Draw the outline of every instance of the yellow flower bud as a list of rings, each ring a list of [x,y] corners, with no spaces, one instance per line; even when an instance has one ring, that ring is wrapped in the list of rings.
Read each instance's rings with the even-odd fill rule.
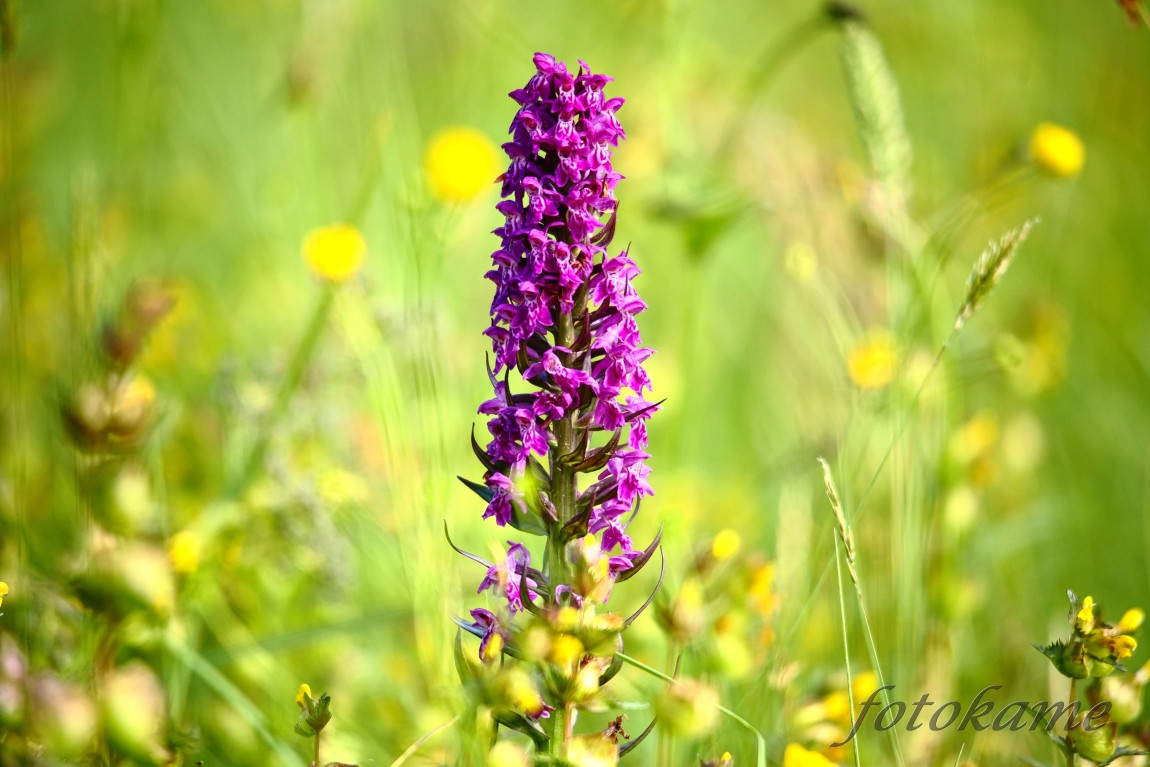
[[[499,741],[491,748],[487,758],[487,767],[531,767],[531,759],[527,751],[521,745],[508,741]]]
[[[708,686],[690,679],[680,679],[670,686],[657,704],[657,710],[660,718],[672,732],[691,737],[697,737],[705,734],[711,730],[717,722],[718,714],[719,697],[716,691]]]
[[[461,202],[473,199],[491,186],[498,175],[497,154],[494,146],[484,133],[469,127],[453,127],[441,131],[428,144],[424,157],[424,170],[432,192],[440,200],[446,202]]]
[[[6,582],[0,581],[0,606],[3,602],[3,597],[9,593],[9,587]]]
[[[712,556],[719,561],[725,561],[731,559],[737,554],[741,546],[741,538],[738,532],[729,528],[721,531],[716,535],[712,543]]]
[[[188,574],[195,571],[199,563],[202,550],[202,542],[198,534],[190,530],[185,530],[175,534],[168,543],[168,556],[174,571],[183,574]]]
[[[1082,634],[1090,634],[1094,628],[1094,611],[1095,603],[1091,596],[1087,596],[1083,601],[1075,622],[1075,629]]]
[[[318,278],[334,284],[342,283],[355,276],[362,267],[366,256],[367,246],[362,234],[353,226],[346,224],[334,224],[330,226],[316,228],[307,233],[302,244],[302,255],[307,265]]]
[[[306,699],[312,697],[311,689],[309,685],[303,682],[300,686],[295,699],[296,704],[302,709],[306,707]]]
[[[885,330],[874,330],[869,333],[866,339],[856,344],[849,352],[847,362],[848,371],[851,381],[861,389],[870,390],[885,388],[892,381],[895,365],[895,353],[892,339]]]
[[[569,674],[573,672],[576,665],[584,653],[584,647],[578,638],[568,634],[560,634],[552,639],[549,657],[549,661]]]
[[[1068,129],[1052,123],[1045,122],[1038,125],[1031,134],[1029,149],[1031,161],[1040,172],[1050,176],[1068,178],[1077,175],[1084,165],[1085,153],[1084,147],[1079,137]]]

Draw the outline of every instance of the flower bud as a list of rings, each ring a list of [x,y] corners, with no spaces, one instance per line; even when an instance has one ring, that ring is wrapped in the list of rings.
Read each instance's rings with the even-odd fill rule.
[[[697,737],[705,734],[711,730],[717,721],[719,700],[718,694],[711,688],[694,680],[682,679],[671,685],[657,704],[657,709],[660,719],[672,732],[689,737]]]
[[[528,753],[521,745],[508,741],[499,741],[489,751],[487,759],[487,767],[531,767],[531,759]]]
[[[1077,727],[1071,730],[1069,737],[1075,751],[1091,761],[1098,763],[1106,762],[1111,756],[1115,750],[1116,722],[1110,722],[1108,726],[1093,730],[1089,730],[1083,727]]]
[[[157,678],[150,668],[138,661],[134,661],[113,671],[104,681],[102,707],[106,731],[110,740],[123,751],[145,761],[164,759],[164,751],[160,745],[163,733],[165,698]]]

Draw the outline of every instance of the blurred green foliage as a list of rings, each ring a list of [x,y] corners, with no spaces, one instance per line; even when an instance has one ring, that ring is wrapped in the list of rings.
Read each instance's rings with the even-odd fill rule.
[[[608,93],[625,97],[618,235],[638,262],[655,396],[668,401],[650,426],[654,497],[637,521],[641,541],[665,524],[670,611],[719,530],[739,530],[742,559],[704,592],[713,610],[684,649],[684,663],[719,683],[723,700],[764,733],[779,759],[806,699],[845,686],[831,517],[815,456],[830,458],[852,526],[879,657],[901,695],[963,698],[992,683],[1013,701],[1048,696],[1044,665],[1028,646],[1059,633],[1066,587],[1095,595],[1109,619],[1150,598],[1150,304],[1149,300],[1150,30],[1128,26],[1119,4],[986,0],[860,3],[896,79],[912,154],[907,215],[945,246],[910,254],[883,228],[839,53],[844,38],[813,3],[469,0],[204,0],[15,0],[15,48],[3,59],[0,174],[5,334],[0,349],[0,578],[11,586],[0,621],[0,764],[16,764],[42,746],[50,762],[78,758],[92,742],[105,760],[223,764],[307,763],[291,700],[302,681],[334,701],[323,758],[383,765],[459,711],[451,619],[484,602],[473,594],[482,571],[450,550],[441,531],[481,555],[499,536],[455,475],[479,475],[466,436],[488,387],[483,363],[496,187],[472,202],[440,204],[423,178],[423,147],[444,126],[471,125],[498,145],[514,112],[506,93],[526,81],[537,49],[615,76]],[[177,300],[131,366],[154,390],[147,438],[114,453],[78,450],[60,415],[88,383],[107,384],[101,339],[135,283],[159,278]],[[357,225],[369,245],[363,275],[338,289],[282,419],[267,417],[324,294],[299,257],[305,233],[338,220]],[[915,399],[916,384],[950,331],[969,270],[986,242],[1032,217],[1041,218],[994,297],[969,323]],[[904,742],[907,764],[953,763],[959,751],[989,765],[1044,746],[1019,734],[943,734]],[[1086,145],[1085,169],[1074,179],[1045,179],[1026,166],[1029,132],[1047,119],[1073,129]],[[863,390],[850,380],[847,358],[885,327],[895,360],[890,383]],[[695,745],[679,744],[675,764],[728,751],[749,764],[754,740],[729,722]],[[430,739],[408,764],[451,764],[475,745],[454,729]],[[657,665],[669,648],[648,617],[629,634],[628,653]],[[659,682],[627,672],[619,694],[650,702]],[[846,613],[856,672],[869,664],[852,602]],[[653,572],[617,608],[627,615],[655,584]],[[266,438],[265,458],[248,482],[244,459]],[[881,762],[886,740],[872,735],[861,748]],[[650,713],[633,710],[629,727],[641,731]],[[633,759],[653,761],[654,738]]]

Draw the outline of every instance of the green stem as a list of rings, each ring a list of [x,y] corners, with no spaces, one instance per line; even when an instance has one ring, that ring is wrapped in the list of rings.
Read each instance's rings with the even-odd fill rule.
[[[565,752],[565,745],[568,735],[570,712],[567,705],[556,707],[553,726],[554,728],[549,743],[549,748],[548,752],[550,756],[557,757],[562,756]]]
[[[1066,728],[1067,763],[1067,767],[1074,767],[1075,763],[1075,751],[1073,743],[1071,739],[1071,732],[1075,725],[1074,720],[1074,712],[1073,707],[1077,699],[1077,680],[1071,677],[1068,698],[1068,716]]]
[[[319,767],[320,763],[319,761],[320,739],[320,732],[316,731],[315,735],[314,756],[314,767]]]
[[[229,486],[226,495],[227,499],[240,496],[262,465],[266,454],[272,430],[283,416],[302,379],[304,373],[315,351],[333,304],[334,290],[326,285],[305,332],[297,347],[278,390],[272,406],[260,426],[251,449],[241,471]]]

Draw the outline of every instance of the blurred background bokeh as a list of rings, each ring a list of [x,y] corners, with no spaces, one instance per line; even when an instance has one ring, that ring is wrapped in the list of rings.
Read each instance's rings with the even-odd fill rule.
[[[4,337],[0,345],[0,582],[0,764],[80,762],[88,752],[112,763],[307,764],[310,745],[292,732],[301,682],[334,699],[324,759],[383,765],[459,711],[462,695],[452,658],[453,616],[484,605],[481,568],[452,552],[444,536],[481,555],[504,539],[456,476],[479,477],[468,434],[490,389],[484,365],[498,186],[469,180],[495,178],[514,105],[506,95],[532,75],[535,50],[612,75],[628,139],[615,154],[621,204],[616,239],[637,260],[654,393],[666,406],[650,423],[653,497],[634,524],[641,542],[663,525],[668,571],[659,603],[628,635],[629,653],[667,671],[677,656],[768,738],[772,763],[794,742],[843,761],[824,736],[849,655],[855,675],[873,666],[852,585],[846,581],[846,654],[834,560],[835,527],[816,457],[829,459],[850,521],[877,655],[896,699],[962,699],[997,683],[1002,701],[1050,699],[1048,664],[1029,646],[1065,632],[1066,588],[1094,596],[1110,619],[1150,600],[1150,182],[1150,33],[1115,2],[1048,3],[1037,0],[868,0],[858,3],[896,81],[911,154],[905,222],[889,227],[892,201],[876,181],[849,74],[850,43],[817,2],[428,0],[5,0],[0,127]],[[906,764],[996,763],[1049,750],[1036,733],[898,732]],[[930,369],[962,303],[968,271],[990,239],[1040,218],[999,287]],[[329,286],[300,257],[306,234],[339,221],[361,231],[367,258],[355,279]],[[754,738],[727,722],[698,740],[645,744],[630,759],[685,764],[731,752],[739,764],[753,763]],[[1034,128],[1048,122],[1070,129],[1086,149],[1084,166],[1044,167],[1031,145]],[[454,764],[466,734],[449,728],[428,740],[407,764]],[[619,678],[621,699],[648,701],[661,684],[630,669]],[[623,613],[643,602],[657,575],[648,571],[616,595]],[[888,738],[869,730],[860,739],[864,762],[891,763]],[[636,733],[651,717],[642,708],[627,711]]]

